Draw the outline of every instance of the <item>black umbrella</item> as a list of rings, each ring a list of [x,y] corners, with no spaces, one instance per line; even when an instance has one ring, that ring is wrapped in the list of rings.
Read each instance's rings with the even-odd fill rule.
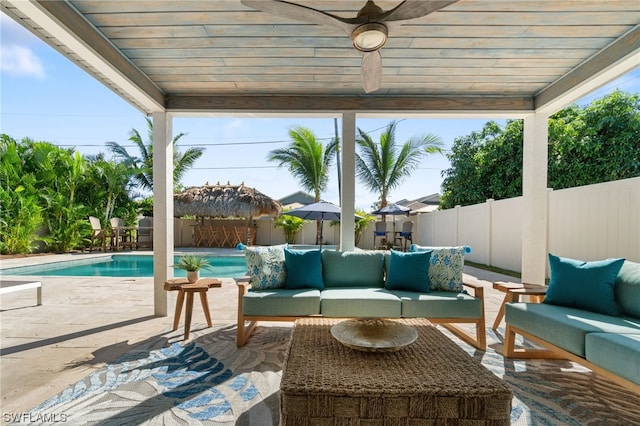
[[[324,201],[320,201],[315,203],[303,206],[283,213],[284,214],[293,216],[309,220],[340,220],[341,208],[329,202]]]
[[[393,203],[382,208],[372,212],[372,214],[389,215],[408,215],[410,211],[410,208]]]
[[[315,220],[320,221],[320,226],[319,243],[322,244],[322,224],[323,220],[340,220],[341,211],[340,207],[325,201],[320,201],[315,203],[304,206],[284,212],[283,214],[289,215],[309,220]],[[361,218],[357,214],[355,218]]]

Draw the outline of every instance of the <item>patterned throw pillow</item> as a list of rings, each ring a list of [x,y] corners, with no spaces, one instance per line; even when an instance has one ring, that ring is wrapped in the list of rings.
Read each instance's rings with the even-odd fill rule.
[[[244,247],[245,260],[247,265],[249,275],[251,279],[251,287],[254,289],[261,289],[284,288],[286,280],[285,258],[284,251],[285,245],[276,245],[278,246],[256,247]]]
[[[429,279],[431,291],[442,291],[463,292],[463,287],[462,280],[464,261],[464,255],[471,252],[471,247],[467,246],[449,247],[428,247],[412,244],[410,247],[410,252],[432,250],[429,269]]]

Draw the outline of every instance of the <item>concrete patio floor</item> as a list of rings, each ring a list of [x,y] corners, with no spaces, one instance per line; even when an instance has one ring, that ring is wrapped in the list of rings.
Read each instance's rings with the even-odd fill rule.
[[[8,277],[4,279],[36,279],[42,281],[43,304],[36,307],[36,290],[28,290],[6,294],[0,298],[0,392],[2,396],[1,410],[4,424],[4,413],[24,413],[147,339],[163,335],[169,344],[183,339],[183,321],[177,331],[172,331],[173,314],[176,292],[168,293],[168,317],[154,317],[152,278],[72,277]],[[236,324],[237,291],[234,279],[222,279],[223,287],[211,289],[208,294],[212,320],[218,324]],[[485,288],[485,312],[488,329],[492,325],[504,294],[492,289],[492,281],[519,281],[515,278],[465,266],[465,274],[478,279]],[[91,255],[55,255],[3,260],[1,268],[30,265]],[[194,305],[191,339],[207,333],[206,321],[197,299]],[[231,254],[234,249],[219,249],[215,252]]]

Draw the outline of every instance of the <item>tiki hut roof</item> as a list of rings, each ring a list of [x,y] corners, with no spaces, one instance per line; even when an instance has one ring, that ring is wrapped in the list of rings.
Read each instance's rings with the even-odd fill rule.
[[[208,217],[237,217],[254,218],[262,216],[276,216],[282,213],[282,208],[279,202],[254,189],[243,184],[237,185],[219,185],[221,184],[211,185],[207,183],[203,186],[189,188],[180,193],[174,195],[174,216],[178,217],[189,215]]]

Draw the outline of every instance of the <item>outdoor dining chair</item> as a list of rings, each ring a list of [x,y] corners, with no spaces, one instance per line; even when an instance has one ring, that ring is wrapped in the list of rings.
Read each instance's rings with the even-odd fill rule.
[[[97,217],[89,216],[89,221],[92,228],[92,233],[90,239],[90,244],[89,249],[90,253],[94,248],[102,248],[102,250],[106,252],[107,248],[107,238],[111,238],[111,233],[107,230],[102,228],[100,221]],[[98,242],[100,245],[95,244]]]
[[[400,240],[400,245],[403,251],[407,251],[407,242],[409,242],[409,246],[412,242],[412,234],[414,223],[411,221],[404,221],[402,227],[402,229],[396,238],[396,240]]]
[[[386,249],[387,237],[387,221],[379,221],[375,223],[374,240],[374,246],[378,249]],[[381,238],[380,245],[377,244],[377,238]]]
[[[135,242],[136,248],[153,248],[153,222],[152,218],[145,217],[139,220],[138,225],[136,229],[136,233]]]
[[[133,234],[135,230],[131,227],[125,227],[123,219],[115,217],[110,218],[111,230],[111,244],[112,250],[118,250],[126,248],[132,249],[135,242]]]

